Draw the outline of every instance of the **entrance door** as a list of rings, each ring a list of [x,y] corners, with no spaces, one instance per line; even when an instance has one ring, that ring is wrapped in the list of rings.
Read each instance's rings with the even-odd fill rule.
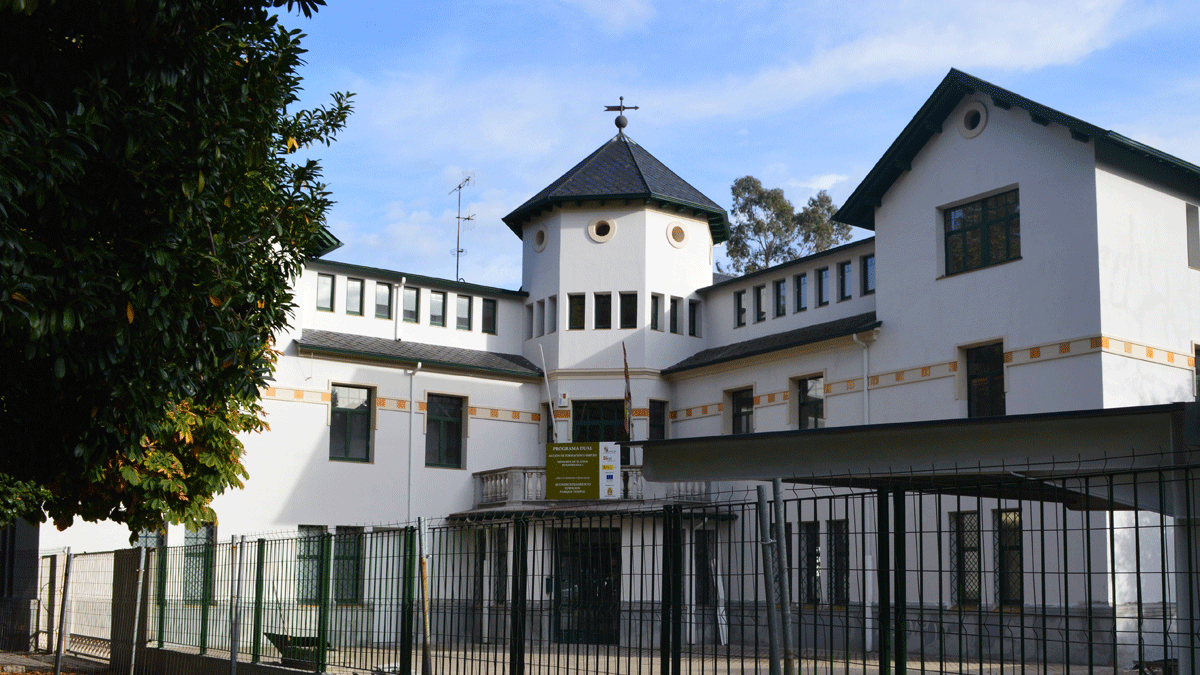
[[[591,644],[619,644],[620,586],[621,567],[620,530],[613,528],[591,528],[587,529],[555,529],[555,591],[553,601],[553,624],[555,640],[560,643]]]

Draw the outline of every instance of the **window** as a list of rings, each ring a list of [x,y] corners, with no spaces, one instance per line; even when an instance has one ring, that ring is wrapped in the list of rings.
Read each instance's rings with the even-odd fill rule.
[[[364,283],[362,279],[348,278],[346,286],[346,313],[352,315],[357,315],[361,316],[363,313],[363,293]]]
[[[847,520],[827,520],[827,540],[829,555],[829,601],[832,605],[845,606],[849,604],[850,575],[849,562],[849,529]]]
[[[780,317],[786,315],[787,300],[786,283],[786,279],[775,280],[773,285],[774,293],[774,317]]]
[[[816,271],[817,285],[817,305],[820,306],[828,305],[830,301],[829,268],[823,268]]]
[[[488,334],[497,335],[497,300],[486,298],[482,300],[482,332]]]
[[[463,399],[459,397],[429,394],[427,400],[426,447],[426,466],[462,468],[463,406]]]
[[[166,533],[161,530],[141,529],[138,534],[138,538],[135,546],[143,548],[160,548],[166,546]]]
[[[471,331],[473,328],[473,300],[472,296],[456,295],[456,328],[459,330]]]
[[[860,295],[867,295],[875,293],[875,254],[869,254],[860,258],[861,280],[861,291]]]
[[[207,522],[195,531],[188,530],[185,534],[183,600],[185,604],[210,604],[214,601],[216,526]]]
[[[851,261],[845,261],[837,264],[838,286],[838,301],[843,301],[851,298]]]
[[[823,377],[798,378],[796,393],[799,429],[809,429],[824,428],[825,424],[824,411],[824,388]]]
[[[945,274],[949,275],[976,269],[1020,258],[1020,223],[1018,189],[944,210],[945,246]]]
[[[1019,509],[999,509],[994,512],[996,537],[995,544],[997,582],[996,586],[997,604],[1001,606],[1020,606],[1023,601],[1023,558],[1021,513]]]
[[[669,322],[669,329],[672,334],[680,334],[680,324],[679,320],[680,298],[673,297],[670,299]]]
[[[650,321],[650,326],[652,330],[661,330],[661,318],[662,294],[651,294]]]
[[[547,301],[547,306],[546,327],[547,333],[553,333],[557,331],[558,301],[556,295],[550,295]]]
[[[766,318],[765,295],[766,285],[758,285],[753,288],[754,298],[754,302],[755,322],[763,322]]]
[[[404,322],[415,323],[419,323],[419,288],[405,287],[403,291],[403,312],[402,317]]]
[[[534,306],[531,302],[530,304],[525,305],[525,339],[531,339],[535,337],[534,316]]]
[[[340,604],[361,604],[363,593],[363,549],[364,529],[361,527],[337,526],[333,543],[333,558],[332,575],[334,600]]]
[[[572,419],[572,442],[614,442],[624,440],[624,399],[590,400],[573,402]]]
[[[1005,416],[1004,366],[1004,356],[1002,344],[997,343],[966,350],[968,390],[968,417]]]
[[[820,559],[819,523],[815,521],[799,522],[799,549],[800,555],[798,575],[798,599],[800,604],[816,605],[820,603],[820,573],[819,569]]]
[[[621,293],[619,297],[620,301],[620,329],[632,329],[637,327],[637,292],[631,293]]]
[[[446,292],[431,291],[430,296],[430,326],[446,327]]]
[[[1200,269],[1200,207],[1190,204],[1186,204],[1185,209],[1187,236],[1188,264],[1192,269]]]
[[[568,296],[568,330],[580,330],[584,329],[585,315],[585,295],[581,294],[572,294]]]
[[[730,397],[731,421],[731,434],[747,434],[753,432],[753,389],[743,389],[731,392]]]
[[[667,402],[655,400],[649,400],[649,415],[648,440],[658,440],[667,438],[666,432],[667,422]]]
[[[746,325],[745,290],[734,292],[735,327],[741,327]]]
[[[612,321],[612,298],[610,293],[594,293],[594,329],[610,329]]]
[[[376,282],[375,289],[375,318],[392,319],[392,288],[391,284],[380,282]]]
[[[321,579],[320,574],[321,561],[320,557],[322,540],[327,531],[324,526],[300,525],[298,529],[298,538],[296,542],[297,570],[297,601],[301,604],[316,604],[320,602]]]
[[[495,605],[503,605],[507,603],[508,585],[508,530],[497,528],[491,531],[492,539],[492,599]]]
[[[694,300],[690,300],[688,307],[688,332],[689,336],[700,337],[700,332],[699,301]]]
[[[794,277],[795,295],[795,312],[801,312],[807,310],[807,302],[808,282],[806,274],[799,274]]]
[[[369,389],[344,386],[333,386],[331,396],[331,408],[329,453],[330,459],[360,461],[369,461],[370,431],[370,421],[372,397]]]
[[[717,550],[716,531],[697,529],[693,531],[693,577],[694,581],[693,590],[694,595],[693,600],[696,605],[716,605],[718,601],[718,595],[716,591],[715,556]]]
[[[950,513],[950,545],[953,604],[960,607],[978,607],[980,600],[981,576],[981,563],[979,513],[975,511]]]
[[[1195,396],[1197,401],[1200,402],[1200,347],[1196,347],[1193,359],[1195,374]]]
[[[545,300],[538,300],[534,306],[533,313],[533,320],[534,324],[533,331],[533,336],[539,337],[545,334]]]
[[[318,274],[317,283],[317,310],[324,311],[333,312],[334,283],[334,276],[326,274]]]

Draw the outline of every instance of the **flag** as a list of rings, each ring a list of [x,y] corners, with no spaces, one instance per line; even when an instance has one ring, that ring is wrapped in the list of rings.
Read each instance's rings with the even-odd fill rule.
[[[632,404],[630,384],[630,379],[627,352],[623,341],[622,346],[624,365],[624,378],[625,382],[624,405],[624,428],[627,441],[632,441]]]

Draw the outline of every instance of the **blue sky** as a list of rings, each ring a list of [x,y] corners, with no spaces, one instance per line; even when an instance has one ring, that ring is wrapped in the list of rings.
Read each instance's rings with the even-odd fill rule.
[[[1134,2],[1102,0],[978,3],[969,0],[757,2],[610,0],[444,2],[333,0],[311,20],[289,14],[283,24],[307,32],[303,107],[324,104],[332,91],[353,91],[356,111],[333,147],[312,147],[336,202],[327,224],[345,244],[329,259],[453,279],[456,202],[450,192],[469,171],[476,183],[463,192],[463,215],[476,215],[464,233],[460,277],[469,282],[517,289],[521,282],[520,240],[499,220],[614,135],[613,114],[602,111],[620,97],[641,109],[629,113],[628,135],[718,204],[730,208],[730,185],[739,176],[754,175],[770,187],[782,187],[797,207],[823,188],[841,205],[952,66],[1074,116],[1200,165],[1200,15],[1192,1]]]

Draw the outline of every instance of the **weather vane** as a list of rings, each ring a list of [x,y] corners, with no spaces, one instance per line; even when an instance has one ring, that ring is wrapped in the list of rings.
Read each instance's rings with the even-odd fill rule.
[[[638,110],[638,106],[625,106],[623,102],[623,96],[620,97],[620,104],[617,106],[606,106],[605,111],[616,111],[620,113],[614,123],[623,134],[623,130],[627,125],[629,120],[622,114],[626,110]]]

